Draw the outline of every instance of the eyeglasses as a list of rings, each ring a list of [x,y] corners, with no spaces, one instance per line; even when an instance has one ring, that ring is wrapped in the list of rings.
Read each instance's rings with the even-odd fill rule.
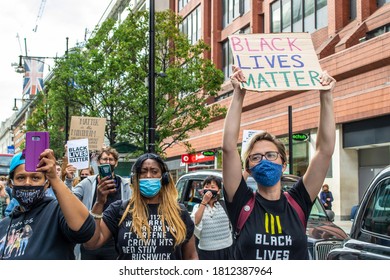
[[[260,153],[253,154],[248,156],[249,160],[253,163],[257,163],[261,161],[263,158],[264,157],[267,159],[265,160],[274,161],[278,158],[279,154],[278,152],[274,151],[269,151],[264,154],[260,154]]]
[[[111,158],[105,157],[107,158],[101,158],[100,161],[107,162],[107,161],[111,162],[115,162],[116,161],[115,158]]]

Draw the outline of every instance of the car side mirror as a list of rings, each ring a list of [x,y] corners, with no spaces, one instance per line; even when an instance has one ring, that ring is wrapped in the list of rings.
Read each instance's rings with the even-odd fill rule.
[[[331,210],[325,210],[327,215],[331,222],[332,221],[333,222],[335,217],[335,213]]]

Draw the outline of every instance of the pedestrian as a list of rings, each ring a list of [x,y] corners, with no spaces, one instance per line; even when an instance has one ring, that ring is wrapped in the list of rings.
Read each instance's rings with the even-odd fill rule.
[[[115,201],[103,212],[104,206],[109,195],[115,191],[113,186],[109,184],[107,179],[103,179],[99,184],[97,199],[90,213],[95,217],[96,229],[94,237],[83,245],[87,248],[97,249],[114,236],[119,255],[118,259],[125,260],[165,260],[198,259],[193,233],[194,225],[184,205],[179,205],[177,201],[178,194],[172,177],[166,164],[160,156],[152,153],[147,153],[140,156],[133,165],[131,175],[132,197],[128,200]]]
[[[212,175],[209,175],[203,182],[203,197],[202,201],[194,206],[191,216],[195,225],[195,236],[199,239],[198,248],[198,255],[200,260],[222,260],[231,259],[231,247],[233,243],[231,227],[229,219],[226,212],[224,202],[221,198],[222,183],[220,178]]]
[[[74,194],[81,200],[88,210],[91,210],[97,199],[97,188],[104,183],[113,189],[108,195],[103,206],[103,211],[113,202],[120,200],[126,200],[130,198],[131,192],[128,180],[115,173],[115,169],[118,165],[119,155],[115,149],[111,147],[106,147],[101,149],[97,157],[98,163],[99,165],[108,164],[110,165],[112,179],[106,178],[107,179],[101,178],[99,174],[88,177],[81,181],[72,189]],[[118,255],[115,249],[115,242],[113,238],[109,239],[105,245],[98,249],[94,250],[87,250],[81,245],[80,251],[81,253],[80,259],[84,260],[110,260],[117,259]]]
[[[307,221],[312,205],[320,190],[331,160],[335,144],[335,127],[332,94],[335,84],[335,80],[325,72],[320,75],[320,81],[323,86],[329,86],[328,89],[320,90],[320,114],[316,146],[316,150],[303,177],[288,191],[288,196],[281,191],[281,177],[287,166],[287,157],[284,145],[273,135],[265,131],[259,132],[253,136],[243,156],[244,169],[254,178],[257,184],[257,190],[255,194],[247,185],[242,174],[241,160],[237,148],[242,109],[246,90],[240,87],[240,82],[245,82],[245,78],[240,68],[233,67],[234,72],[231,78],[233,89],[232,100],[225,121],[222,149],[223,153],[223,172],[225,201],[233,227],[236,230],[241,210],[254,196],[254,205],[236,240],[234,254],[236,259],[260,259],[265,260],[290,259],[308,259],[306,230],[303,220]],[[300,212],[305,215],[302,220]],[[296,204],[290,202],[290,197]],[[298,206],[301,211],[297,211]]]
[[[332,203],[334,199],[331,191],[329,191],[329,187],[328,184],[324,184],[322,187],[322,190],[320,194],[320,200],[326,210],[332,210]]]
[[[74,259],[73,249],[76,243],[86,242],[94,235],[95,225],[93,218],[88,212],[87,208],[72,194],[56,173],[55,158],[52,150],[46,149],[40,156],[40,161],[35,172],[26,172],[25,167],[25,160],[23,152],[13,156],[10,166],[9,177],[12,186],[14,199],[20,204],[14,208],[11,214],[0,222],[0,239],[1,243],[0,259],[47,260],[51,259],[61,260]],[[50,185],[54,190],[58,199],[46,196],[45,192]]]

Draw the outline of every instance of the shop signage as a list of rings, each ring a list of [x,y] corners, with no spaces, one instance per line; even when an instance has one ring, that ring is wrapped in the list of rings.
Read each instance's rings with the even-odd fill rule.
[[[214,155],[210,156],[205,155],[202,153],[197,153],[193,154],[185,154],[181,155],[182,164],[183,163],[187,163],[185,164],[194,163],[205,162],[210,161],[214,161],[215,157]]]
[[[309,135],[308,134],[300,133],[296,133],[292,135],[292,139],[298,141],[307,141],[309,139]]]

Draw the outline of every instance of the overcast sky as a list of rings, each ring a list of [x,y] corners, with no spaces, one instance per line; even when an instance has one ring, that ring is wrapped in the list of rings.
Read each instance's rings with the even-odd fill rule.
[[[110,3],[115,3],[115,0],[47,0],[42,13],[41,17],[38,17],[42,0],[19,0],[5,1],[0,1],[0,32],[1,36],[0,53],[0,58],[1,88],[0,95],[1,99],[0,116],[0,121],[4,121],[14,113],[12,110],[14,103],[14,98],[22,98],[23,74],[16,73],[14,68],[10,64],[19,62],[19,55],[25,55],[25,40],[27,47],[27,55],[31,56],[54,57],[63,55],[66,49],[66,37],[69,37],[69,48],[75,46],[77,42],[84,42],[86,27],[90,32],[99,22]],[[47,66],[53,65],[53,61],[49,59],[45,61],[45,67],[44,78],[48,72]],[[21,107],[21,102],[17,101],[17,105]],[[37,28],[35,32],[33,31],[36,26]],[[19,41],[16,35],[19,34]]]

